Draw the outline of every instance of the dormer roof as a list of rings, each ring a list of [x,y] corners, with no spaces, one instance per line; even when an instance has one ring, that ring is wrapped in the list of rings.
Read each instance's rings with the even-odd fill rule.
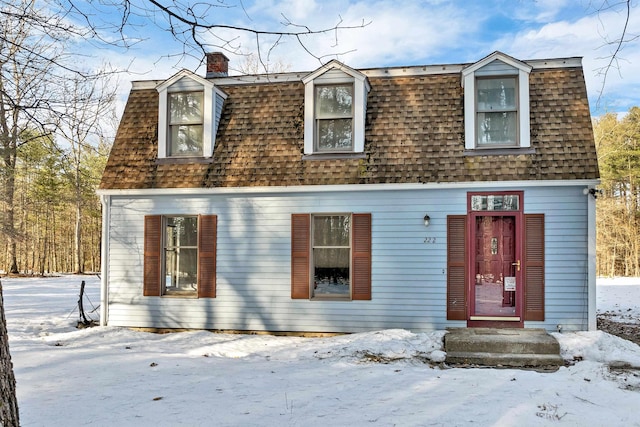
[[[175,74],[171,77],[156,86],[157,91],[159,92],[168,88],[180,81],[181,79],[186,78],[190,79],[201,85],[205,88],[211,88],[215,85],[210,81],[186,69],[182,69]]]
[[[302,79],[303,84],[306,84],[318,78],[324,74],[330,71],[335,69],[339,70],[358,81],[364,82],[367,91],[370,90],[370,85],[367,76],[361,72],[346,65],[337,60],[334,59],[323,65],[314,71],[308,74],[304,77]]]
[[[480,69],[496,60],[500,61],[514,68],[527,73],[530,73],[533,68],[532,66],[524,62],[498,51],[496,51],[478,61],[463,68],[462,75],[465,76],[475,72]]]

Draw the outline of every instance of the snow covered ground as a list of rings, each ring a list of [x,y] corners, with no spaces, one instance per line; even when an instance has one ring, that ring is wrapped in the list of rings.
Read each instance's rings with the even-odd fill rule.
[[[203,331],[160,335],[109,327],[76,330],[78,293],[81,280],[87,280],[87,309],[99,304],[99,280],[95,277],[68,276],[56,278],[2,279],[11,350],[16,376],[22,426],[467,426],[533,426],[556,425],[579,426],[640,426],[640,346],[602,332],[556,334],[566,360],[581,360],[552,374],[512,369],[451,369],[438,363],[443,360],[442,343],[443,331],[416,334],[405,330],[388,330],[327,338],[309,338],[216,334]],[[623,321],[640,318],[640,279],[599,280],[597,298],[598,312],[609,312]]]

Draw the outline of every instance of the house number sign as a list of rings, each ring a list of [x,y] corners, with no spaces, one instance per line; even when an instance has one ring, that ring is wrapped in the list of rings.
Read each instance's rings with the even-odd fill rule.
[[[436,242],[436,237],[427,237],[424,239],[424,243],[429,244],[435,244]]]

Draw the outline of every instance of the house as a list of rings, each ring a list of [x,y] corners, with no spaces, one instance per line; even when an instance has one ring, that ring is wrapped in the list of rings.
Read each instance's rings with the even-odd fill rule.
[[[286,332],[354,332],[393,328],[421,331],[484,326],[574,331],[595,329],[595,200],[599,174],[586,89],[580,57],[522,61],[497,51],[471,64],[395,67],[358,70],[334,60],[310,72],[228,77],[228,59],[221,53],[208,54],[206,77],[184,70],[163,81],[134,81],[99,190],[103,206],[102,323],[116,326]]]

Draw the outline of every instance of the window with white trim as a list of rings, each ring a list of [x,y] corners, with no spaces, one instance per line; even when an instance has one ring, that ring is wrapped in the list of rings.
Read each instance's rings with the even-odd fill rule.
[[[351,215],[342,214],[330,215],[312,215],[312,249],[313,253],[312,260],[313,284],[312,297],[350,297],[351,247],[350,241],[351,229]]]
[[[530,65],[499,52],[494,53],[462,70],[462,83],[464,90],[465,150],[508,149],[531,148],[529,92],[529,76],[532,69]]]
[[[167,143],[167,155],[170,157],[187,156],[202,156],[203,152],[203,118],[204,96],[203,92],[179,92],[168,94],[168,99],[169,131]]]
[[[198,239],[198,216],[171,216],[164,218],[164,230],[165,228],[163,255],[164,261],[164,275],[165,277],[164,288],[164,294],[179,293],[197,293],[197,287]]]
[[[315,299],[320,301],[329,299],[345,301],[372,300],[372,281],[371,272],[372,254],[371,213],[317,213],[315,214],[292,214],[291,223],[291,299]]]
[[[171,296],[179,296],[205,298],[216,298],[216,279],[217,215],[149,215],[144,217],[144,262],[143,295],[148,297]]]
[[[353,151],[353,84],[341,84],[339,85],[321,85],[315,86],[315,120],[316,127],[315,150],[319,152]]]
[[[159,95],[158,108],[158,159],[187,158],[212,158],[215,146],[215,139],[222,112],[223,103],[227,96],[210,81],[194,74],[186,70],[182,70],[156,87]]]
[[[301,79],[305,86],[304,135],[304,155],[323,154],[333,154],[364,153],[364,141],[367,97],[370,87],[367,77],[360,72],[333,60]]]
[[[518,146],[518,112],[517,81],[516,77],[501,77],[497,78],[478,78],[476,82],[476,139],[477,147]]]

